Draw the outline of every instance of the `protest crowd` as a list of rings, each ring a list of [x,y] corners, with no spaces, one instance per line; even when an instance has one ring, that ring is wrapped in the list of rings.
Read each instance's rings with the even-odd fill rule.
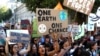
[[[100,30],[95,33],[97,34],[93,34],[91,35],[87,32],[84,33],[86,34],[77,40],[72,41],[74,40],[72,40],[71,34],[70,32],[66,34],[69,35],[65,37],[64,35],[63,37],[63,34],[55,32],[53,32],[49,34],[38,37],[30,38],[30,43],[27,43],[29,44],[19,42],[14,44],[10,44],[8,43],[10,39],[10,37],[6,37],[5,40],[5,45],[0,45],[0,56],[100,56]],[[4,27],[5,31],[8,29],[9,29],[9,27],[5,27],[7,26]],[[16,27],[11,27],[11,28],[15,28]],[[27,29],[29,28],[31,27],[27,27]]]
[[[18,23],[10,25],[9,23],[5,24],[6,25],[2,28],[0,28],[0,51],[0,56],[100,56],[100,7],[97,10],[96,14],[90,13],[91,10],[94,3],[94,0],[64,0],[64,6],[73,8],[76,12],[75,14],[77,14],[77,11],[85,14],[88,15],[88,24],[87,22],[88,28],[91,30],[86,29],[84,25],[86,24],[83,21],[82,23],[84,24],[80,25],[76,22],[70,22],[71,23],[70,25],[68,20],[69,18],[67,11],[62,9],[62,7],[60,6],[62,10],[61,9],[60,11],[58,5],[55,9],[43,8],[37,8],[36,11],[36,17],[31,24],[26,24],[25,22],[27,21],[23,21],[23,23]],[[98,30],[96,25],[96,27],[95,28],[94,24],[97,23],[99,26]],[[41,34],[37,36],[39,37],[34,36],[36,35],[35,34]],[[2,30],[4,30],[5,34],[4,33],[2,34],[3,31],[1,31]],[[59,5],[59,3],[57,4]],[[82,17],[84,17],[83,15]]]

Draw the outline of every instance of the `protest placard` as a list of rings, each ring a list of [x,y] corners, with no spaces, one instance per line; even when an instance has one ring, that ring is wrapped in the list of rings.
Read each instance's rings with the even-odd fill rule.
[[[13,43],[19,43],[17,42],[26,43],[30,43],[30,36],[28,30],[7,30],[7,37],[10,37],[10,42]]]
[[[87,15],[89,15],[89,14],[91,11],[94,4],[95,0],[64,0],[64,1],[63,5],[77,11],[83,13]]]
[[[36,15],[38,19],[38,32],[40,35],[44,35],[54,32],[67,32],[68,20],[68,14],[66,10],[60,10],[48,9],[44,9],[38,8],[36,11]]]
[[[4,30],[1,26],[0,29],[0,45],[5,45],[5,41],[6,35]]]

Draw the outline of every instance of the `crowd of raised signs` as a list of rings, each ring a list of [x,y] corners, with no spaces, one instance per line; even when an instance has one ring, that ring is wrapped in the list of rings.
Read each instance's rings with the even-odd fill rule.
[[[72,41],[71,33],[69,32],[67,37],[66,35],[66,37],[61,34],[56,33],[58,32],[54,33],[54,32],[50,34],[41,36],[42,37],[35,37],[37,38],[33,37],[35,38],[31,37],[30,39],[30,43],[16,42],[18,43],[9,44],[9,42],[10,38],[8,37],[5,38],[5,43],[4,45],[0,45],[0,56],[100,56],[100,30],[96,32],[98,33],[96,34],[91,34],[91,35],[87,32],[85,32],[85,35],[80,38],[80,39]],[[2,29],[5,29],[5,32],[8,28],[9,30],[9,27],[5,27]],[[11,34],[15,35],[17,34],[13,33]],[[2,40],[0,39],[0,41],[4,41]],[[20,32],[21,34],[21,31]],[[25,38],[25,35],[24,36]]]

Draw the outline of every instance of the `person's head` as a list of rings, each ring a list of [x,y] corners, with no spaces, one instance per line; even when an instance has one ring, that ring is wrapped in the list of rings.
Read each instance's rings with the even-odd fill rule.
[[[98,46],[97,47],[97,42],[91,41],[89,43],[90,47],[89,45],[90,50],[96,50]]]
[[[63,48],[65,48],[71,45],[70,44],[68,41],[65,41],[63,45]]]
[[[13,44],[13,46],[12,44],[10,48],[11,50],[10,49],[11,55],[13,55],[17,53],[18,53],[18,45],[17,44]]]
[[[19,49],[20,51],[23,47],[23,43],[17,43]]]
[[[37,52],[37,48],[35,44],[33,44],[32,47],[32,52],[36,53]]]
[[[6,52],[3,50],[5,49],[4,46],[0,46],[0,53],[2,52]]]
[[[83,52],[82,48],[78,48],[80,47],[76,48],[73,54],[73,56],[82,56],[82,52]]]
[[[39,55],[45,55],[45,47],[43,45],[39,45],[38,50]]]
[[[38,42],[38,38],[34,38],[33,42],[35,43],[33,44],[37,44]]]
[[[52,49],[50,45],[48,43],[47,45],[46,43],[45,48],[46,51],[50,51]]]
[[[48,43],[50,42],[50,37],[51,36],[47,35],[45,37],[45,42]]]

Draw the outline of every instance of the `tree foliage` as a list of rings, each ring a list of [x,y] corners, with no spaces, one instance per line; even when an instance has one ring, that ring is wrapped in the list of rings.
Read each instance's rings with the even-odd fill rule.
[[[12,11],[6,7],[4,6],[5,7],[1,7],[0,10],[0,21],[5,20],[11,19],[10,18],[12,15]]]
[[[64,6],[63,5],[63,0],[21,0],[21,1],[26,4],[26,8],[27,6],[28,10],[33,11],[35,12],[36,8],[54,8],[57,4],[59,1],[60,1],[64,9],[67,9],[71,19],[78,22],[79,24],[83,24],[81,23],[85,21],[86,23],[87,19],[87,15],[77,12]],[[96,12],[97,8],[100,6],[99,2],[100,4],[100,0],[95,0],[94,6],[93,7],[92,12]],[[76,16],[75,18],[75,14],[77,14]],[[17,0],[19,1],[20,1],[20,0]],[[80,19],[81,19],[81,20],[80,21]]]

